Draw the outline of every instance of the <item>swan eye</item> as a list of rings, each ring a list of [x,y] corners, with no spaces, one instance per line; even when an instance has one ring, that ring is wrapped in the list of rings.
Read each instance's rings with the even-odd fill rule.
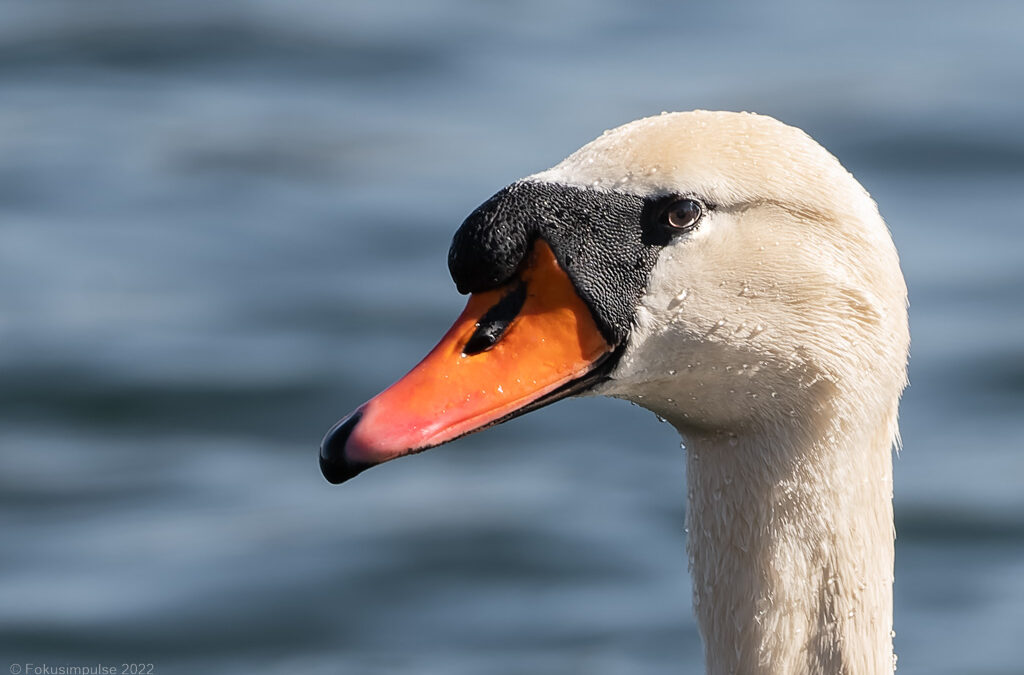
[[[666,210],[665,217],[667,223],[671,228],[682,231],[692,230],[703,215],[704,209],[702,205],[697,201],[692,199],[682,199],[672,203]]]

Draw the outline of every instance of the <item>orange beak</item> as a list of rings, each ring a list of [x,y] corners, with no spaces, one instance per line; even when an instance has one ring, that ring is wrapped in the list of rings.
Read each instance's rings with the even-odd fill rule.
[[[403,455],[419,452],[504,421],[584,389],[614,350],[602,335],[591,314],[545,241],[538,240],[524,267],[514,280],[499,288],[471,295],[464,311],[434,349],[404,377],[335,425],[322,441],[320,456],[321,469],[329,482],[340,483],[370,467]]]

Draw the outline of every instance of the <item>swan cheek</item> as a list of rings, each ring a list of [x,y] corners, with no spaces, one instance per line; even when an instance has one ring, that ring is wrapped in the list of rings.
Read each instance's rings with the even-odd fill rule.
[[[340,483],[377,464],[439,445],[501,422],[577,392],[589,385],[614,352],[547,244],[539,239],[526,266],[518,276],[502,288],[471,295],[465,310],[435,348],[403,378],[338,423],[325,437],[320,452],[321,469],[329,482]]]

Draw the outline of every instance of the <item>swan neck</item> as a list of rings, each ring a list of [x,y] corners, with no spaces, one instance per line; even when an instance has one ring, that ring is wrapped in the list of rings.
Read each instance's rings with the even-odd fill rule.
[[[893,547],[891,433],[895,410],[888,425],[858,425],[829,421],[808,432],[808,423],[745,435],[683,432],[687,448],[688,485],[687,544],[694,586],[694,607],[704,640],[709,674],[873,674],[893,672],[892,613]],[[850,433],[850,429],[874,429],[878,432]]]

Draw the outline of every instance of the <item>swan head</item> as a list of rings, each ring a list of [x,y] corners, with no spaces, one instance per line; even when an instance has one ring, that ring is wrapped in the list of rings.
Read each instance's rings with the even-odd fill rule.
[[[321,465],[327,478],[337,483],[380,461],[422,450],[513,417],[567,395],[596,394],[627,398],[662,415],[685,432],[741,433],[790,423],[807,424],[812,413],[838,404],[867,414],[888,415],[904,386],[907,349],[906,291],[893,243],[872,199],[838,161],[805,133],[764,115],[694,111],[646,118],[609,131],[553,167],[504,188],[470,215],[455,235],[448,263],[459,291],[472,294],[467,309],[433,352],[411,374],[334,426],[321,447]]]

